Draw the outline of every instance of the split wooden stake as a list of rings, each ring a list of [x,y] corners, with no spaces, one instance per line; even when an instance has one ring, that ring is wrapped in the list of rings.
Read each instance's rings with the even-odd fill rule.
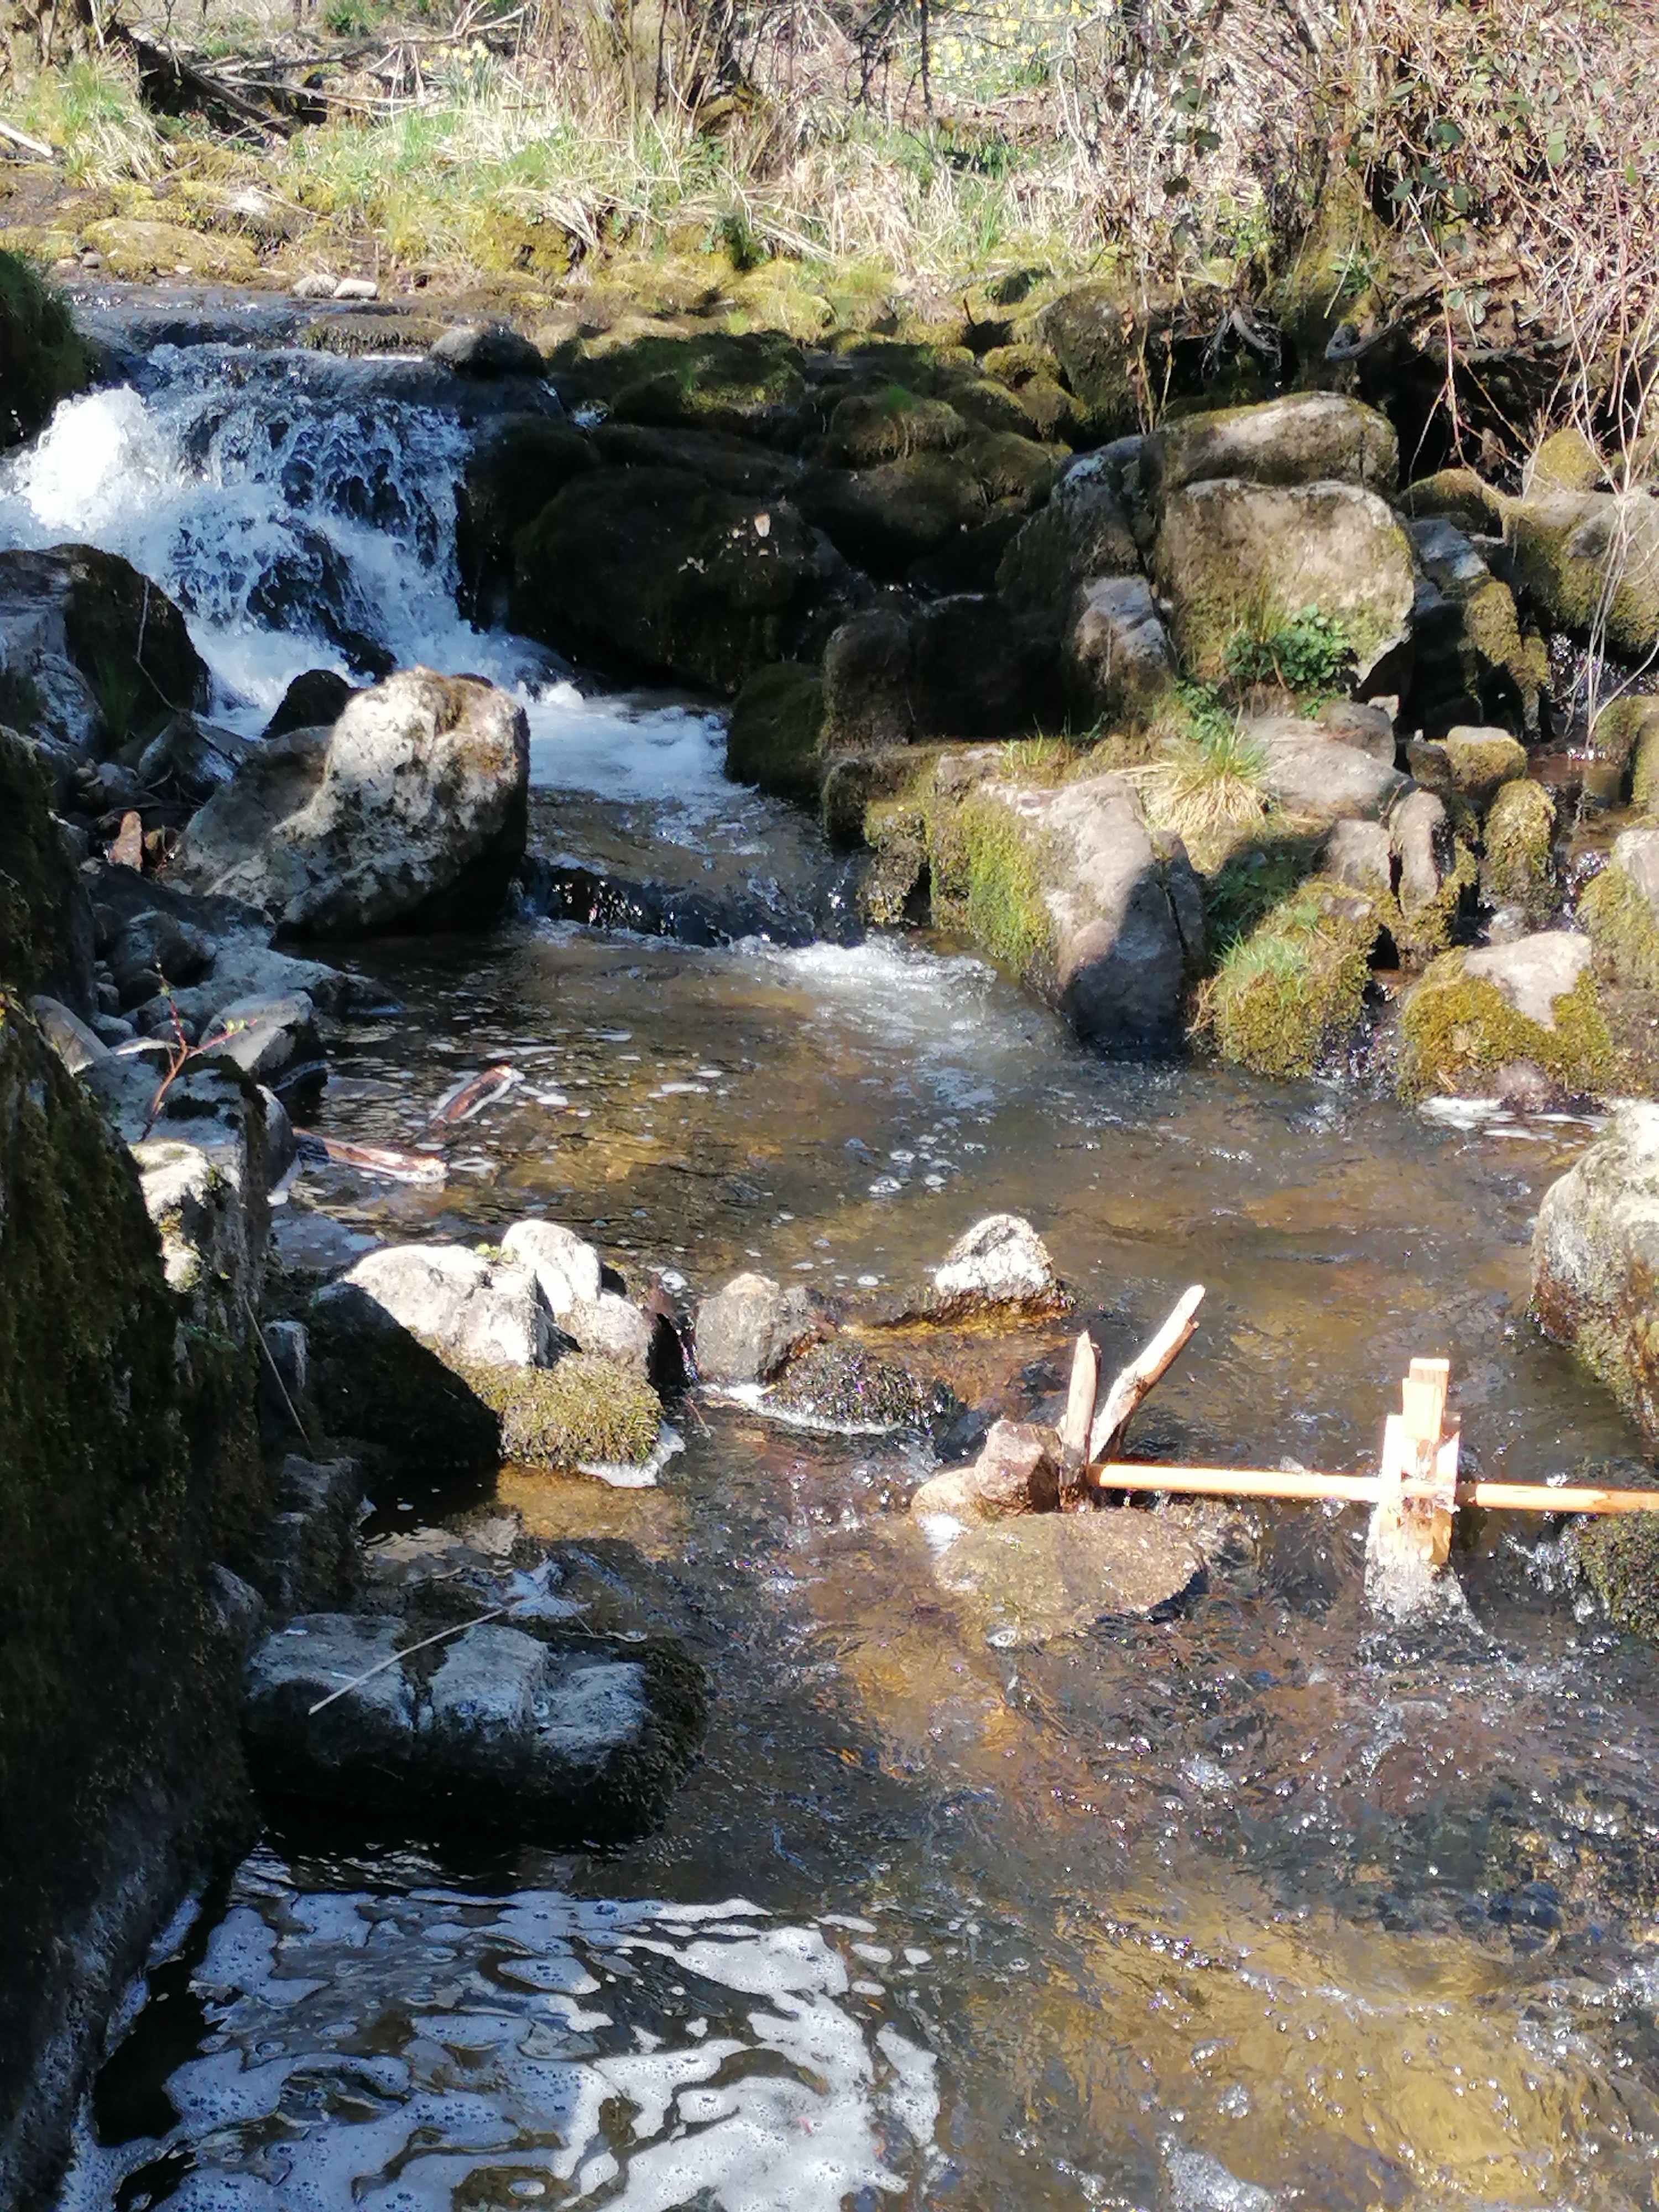
[[[1195,1332],[1197,1310],[1206,1295],[1203,1285],[1189,1286],[1152,1341],[1118,1375],[1091,1425],[1088,1457],[1092,1462],[1108,1459],[1121,1449],[1123,1431],[1140,1403],[1179,1355]]]

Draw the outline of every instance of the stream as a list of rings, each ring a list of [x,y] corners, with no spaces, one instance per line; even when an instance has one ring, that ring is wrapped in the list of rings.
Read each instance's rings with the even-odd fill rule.
[[[1552,1528],[1485,1518],[1456,1561],[1467,1604],[1406,1635],[1365,1612],[1360,1510],[1212,1513],[1208,1586],[1182,1612],[1026,1650],[1003,1648],[940,1589],[906,1501],[928,1466],[915,1443],[788,1431],[711,1402],[650,1491],[502,1471],[497,1497],[378,1497],[370,1540],[393,1548],[443,1515],[516,1509],[526,1533],[566,1545],[594,1613],[681,1634],[713,1692],[703,1753],[657,1832],[613,1855],[291,1856],[268,1837],[220,1888],[184,1909],[130,1999],[80,2129],[63,2212],[427,2212],[537,2203],[643,2212],[871,2212],[882,2203],[986,2212],[1351,2212],[1650,2205],[1659,2161],[1659,1656],[1611,1632],[1569,1585]],[[464,434],[410,364],[348,362],[222,338],[150,346],[133,384],[68,403],[40,444],[0,469],[0,544],[91,541],[129,557],[187,607],[226,721],[252,734],[301,669],[392,660],[483,672],[520,692],[532,723],[532,848],[547,864],[744,902],[789,925],[703,945],[521,914],[487,936],[352,947],[374,1006],[335,1025],[321,1129],[405,1145],[458,1076],[504,1060],[524,1078],[463,1131],[443,1188],[381,1186],[336,1165],[304,1170],[276,1216],[276,1255],[290,1267],[341,1267],[374,1241],[489,1236],[534,1206],[592,1237],[633,1278],[656,1268],[696,1296],[746,1266],[828,1289],[910,1280],[988,1212],[1029,1216],[1113,1359],[1127,1358],[1189,1281],[1209,1286],[1198,1338],[1136,1425],[1138,1449],[1225,1463],[1363,1466],[1413,1354],[1449,1353],[1468,1467],[1519,1482],[1632,1468],[1641,1447],[1613,1405],[1526,1321],[1530,1228],[1540,1194],[1588,1140],[1583,1121],[1413,1111],[1337,1083],[1276,1088],[1207,1067],[1104,1062],[986,963],[923,933],[868,937],[829,922],[838,865],[803,814],[725,782],[720,720],[698,702],[606,695],[525,641],[472,631],[455,616],[453,481]],[[1067,1328],[1049,1323],[981,1348],[984,1370],[1037,1395],[1062,1383]]]

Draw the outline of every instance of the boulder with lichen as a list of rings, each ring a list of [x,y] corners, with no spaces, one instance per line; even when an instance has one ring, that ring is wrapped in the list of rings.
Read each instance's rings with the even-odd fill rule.
[[[1593,970],[1593,942],[1583,933],[1556,929],[1472,951],[1452,951],[1437,959],[1405,1000],[1401,1018],[1400,1089],[1409,1097],[1434,1092],[1468,1095],[1488,1089],[1503,1069],[1531,1066],[1572,1095],[1594,1095],[1604,1091],[1615,1069],[1613,1047]]]

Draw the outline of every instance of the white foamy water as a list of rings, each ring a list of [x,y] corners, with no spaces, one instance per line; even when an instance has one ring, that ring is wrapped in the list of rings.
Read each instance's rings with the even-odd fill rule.
[[[544,647],[507,633],[476,630],[456,611],[455,488],[470,433],[443,412],[379,390],[360,365],[328,358],[207,348],[158,349],[151,362],[162,379],[150,393],[119,386],[65,402],[37,443],[0,465],[0,546],[40,549],[69,542],[91,544],[127,559],[185,609],[192,635],[215,677],[216,714],[245,734],[257,734],[295,676],[319,666],[362,677],[378,665],[422,664],[447,673],[479,672],[515,693],[531,719],[534,782],[616,801],[662,803],[687,829],[732,803],[720,716],[704,710],[585,696]]]
[[[192,1984],[210,2018],[205,2043],[166,2083],[179,2122],[167,2136],[103,2148],[82,2131],[61,2212],[143,2201],[148,2168],[190,2169],[168,2201],[180,2212],[448,2212],[454,2204],[551,2199],[641,2212],[702,2203],[730,2212],[834,2212],[861,2194],[926,2196],[940,2112],[935,2062],[838,1926],[780,1923],[742,1900],[700,1906],[578,1899],[543,1889],[495,1899],[438,1889],[375,1895],[297,1891],[270,1856],[250,1861]]]

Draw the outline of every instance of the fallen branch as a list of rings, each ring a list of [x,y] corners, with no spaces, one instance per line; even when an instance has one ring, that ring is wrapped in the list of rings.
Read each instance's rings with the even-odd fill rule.
[[[480,1624],[501,1617],[511,1608],[505,1603],[439,1632],[409,1646],[349,1680],[307,1708],[307,1717],[313,1717],[367,1681],[399,1663],[404,1659]]]
[[[1091,1463],[1109,1460],[1121,1447],[1123,1433],[1134,1412],[1189,1341],[1196,1328],[1196,1312],[1205,1296],[1204,1285],[1193,1285],[1186,1291],[1152,1341],[1118,1374],[1094,1420],[1090,1434],[1088,1457]],[[1097,1468],[1091,1467],[1091,1479],[1100,1481]]]
[[[7,123],[0,120],[0,141],[47,162],[56,162],[59,157],[53,148],[31,137]]]

